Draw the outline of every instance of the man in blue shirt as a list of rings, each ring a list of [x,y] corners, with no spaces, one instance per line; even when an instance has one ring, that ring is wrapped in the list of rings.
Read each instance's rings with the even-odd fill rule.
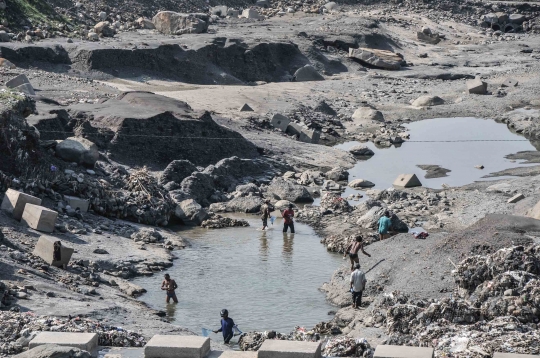
[[[391,222],[390,215],[389,211],[385,211],[384,216],[381,217],[378,222],[378,231],[380,240],[382,240],[386,239],[389,235],[389,230],[391,226]]]
[[[233,336],[234,335],[233,330],[233,328],[235,325],[234,321],[230,318],[228,316],[228,311],[227,309],[223,309],[220,313],[221,317],[222,317],[221,322],[221,328],[218,330],[214,331],[214,333],[222,332],[223,333],[224,341],[225,344],[228,344],[230,340]]]

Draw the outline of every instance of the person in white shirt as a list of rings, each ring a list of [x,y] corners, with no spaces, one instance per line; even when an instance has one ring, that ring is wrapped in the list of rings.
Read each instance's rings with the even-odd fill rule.
[[[361,306],[362,294],[365,288],[367,281],[364,272],[360,269],[360,265],[358,262],[354,267],[355,270],[351,273],[350,284],[350,288],[352,293],[353,303],[353,308],[360,308]]]

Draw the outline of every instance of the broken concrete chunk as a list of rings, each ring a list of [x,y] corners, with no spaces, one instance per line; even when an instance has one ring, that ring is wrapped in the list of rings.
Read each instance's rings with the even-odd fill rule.
[[[290,120],[290,119],[283,115],[279,114],[274,114],[270,122],[273,127],[279,129],[284,132],[286,132],[288,126],[291,121]]]
[[[426,33],[422,31],[418,31],[420,32],[417,32],[417,39],[423,42],[425,42],[431,44],[438,44],[441,40],[441,39],[438,34],[431,34],[433,33],[426,34]]]
[[[32,204],[26,204],[22,215],[21,222],[27,225],[31,228],[35,230],[46,232],[50,233],[54,231],[56,221],[58,214],[57,212],[41,206]]]
[[[519,82],[516,79],[512,78],[506,78],[501,85],[501,87],[514,87],[518,86]]]
[[[58,239],[52,236],[42,235],[39,239],[37,243],[33,252],[33,255],[39,257],[44,260],[47,264],[52,266],[61,267],[68,264],[73,253],[74,249],[65,245],[65,244]],[[55,248],[55,243],[59,243],[56,247],[59,247],[60,252],[55,254]]]
[[[472,94],[479,94],[481,95],[486,94],[487,90],[487,83],[482,81],[478,76],[474,79],[469,81],[467,81],[467,88],[469,93]]]
[[[239,110],[240,112],[253,111],[253,110],[248,104],[244,104]]]
[[[300,141],[307,143],[317,144],[319,142],[320,136],[320,132],[315,130],[302,129],[299,138]]]
[[[301,132],[302,134],[303,127],[296,123],[292,122],[287,126],[286,132],[288,133],[286,134],[300,136]]]
[[[411,187],[422,186],[422,185],[418,178],[415,174],[400,174],[393,183],[394,186],[399,187],[403,187],[407,188]]]
[[[30,82],[26,76],[27,75],[22,74],[12,79],[5,84],[6,87],[11,88],[15,88],[22,85],[26,84],[30,84]]]
[[[507,203],[516,203],[525,198],[525,196],[521,193],[519,193],[508,199]]]
[[[1,209],[11,213],[12,217],[17,220],[21,220],[26,204],[30,204],[41,205],[42,200],[38,198],[25,193],[20,192],[13,189],[8,189],[5,194],[2,202]]]
[[[26,83],[24,84],[23,84],[12,89],[16,90],[14,91],[22,92],[28,95],[35,95],[35,92],[31,84],[30,83]]]
[[[241,17],[247,18],[250,19],[261,19],[262,17],[256,9],[250,8],[251,9],[247,9],[243,10]]]

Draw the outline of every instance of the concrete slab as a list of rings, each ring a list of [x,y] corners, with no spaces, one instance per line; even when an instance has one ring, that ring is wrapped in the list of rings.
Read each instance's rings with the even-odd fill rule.
[[[511,203],[516,203],[525,198],[525,196],[521,193],[519,193],[507,200],[509,201],[506,202]]]
[[[89,208],[89,204],[90,204],[89,200],[83,199],[77,197],[69,196],[64,196],[64,198],[68,205],[70,205],[75,211],[78,207],[79,208],[81,212],[87,212]]]
[[[34,89],[31,84],[27,83],[16,87],[13,90],[15,91],[22,92],[28,95],[35,95],[35,93]]]
[[[433,348],[419,347],[400,346],[384,345],[377,345],[374,355],[374,358],[433,358],[434,352]]]
[[[259,354],[255,351],[239,351],[229,350],[227,351],[212,351],[205,357],[208,358],[257,358]]]
[[[270,122],[273,127],[279,129],[284,132],[286,132],[288,126],[291,121],[290,120],[290,119],[283,115],[279,114],[274,114]]]
[[[58,214],[57,212],[41,206],[32,204],[26,204],[21,220],[21,222],[26,224],[33,229],[40,231],[47,232],[53,232]]]
[[[407,188],[412,187],[423,186],[422,185],[418,178],[415,174],[400,174],[393,183],[394,186],[399,187],[405,187]]]
[[[74,249],[65,245],[61,240],[50,236],[43,235],[39,239],[37,243],[33,252],[33,255],[37,256],[43,259],[47,264],[58,267],[61,267],[68,264],[73,253]],[[60,242],[61,246],[60,249],[60,260],[54,260],[54,246],[55,242]]]
[[[258,358],[321,358],[321,342],[315,342],[291,341],[277,340],[265,340],[258,352]]]
[[[82,333],[60,332],[40,332],[29,344],[29,348],[31,349],[38,346],[48,344],[53,344],[61,346],[66,346],[78,348],[90,352],[93,356],[97,356],[98,340],[98,335],[95,333]]]
[[[24,84],[30,84],[30,82],[26,76],[27,75],[22,74],[12,79],[5,84],[6,87],[11,88],[15,88]]]
[[[26,204],[30,204],[41,205],[41,199],[12,189],[8,189],[5,194],[4,198],[1,205],[1,209],[10,212],[14,219],[15,219],[20,221],[22,217]]]
[[[503,353],[495,352],[493,356],[493,358],[539,358],[540,356],[536,355],[519,354],[509,353]]]
[[[162,335],[155,335],[148,342],[145,347],[145,358],[203,358],[210,350],[210,339],[206,337],[192,336]]]

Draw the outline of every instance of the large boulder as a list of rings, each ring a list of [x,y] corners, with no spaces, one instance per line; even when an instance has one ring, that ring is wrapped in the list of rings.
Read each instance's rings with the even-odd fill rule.
[[[390,51],[374,49],[362,48],[355,49],[350,47],[348,56],[358,60],[362,63],[371,66],[383,69],[392,70],[400,70],[403,62],[403,57],[401,54],[392,52]]]
[[[427,96],[422,96],[418,98],[412,102],[412,105],[416,107],[425,107],[432,106],[441,105],[445,103],[443,99],[437,96],[433,96],[425,95]]]
[[[270,184],[267,189],[267,196],[272,196],[276,199],[281,200],[288,200],[292,202],[312,202],[313,198],[307,189],[303,186],[291,181],[278,177],[273,180]]]
[[[302,67],[296,71],[294,75],[294,79],[299,82],[308,81],[320,81],[324,80],[324,77],[320,74],[317,71],[313,66],[309,65],[304,65],[306,66]]]
[[[166,167],[161,176],[159,182],[160,184],[164,185],[170,182],[174,182],[180,184],[182,181],[193,173],[197,171],[196,166],[188,160],[174,160]]]
[[[192,198],[206,206],[209,203],[208,200],[214,193],[216,190],[211,176],[207,174],[200,172],[195,172],[183,180],[180,185],[180,190],[171,192],[171,196],[177,200],[183,200],[181,199]],[[182,192],[184,195],[182,198]]]
[[[259,212],[262,205],[264,201],[261,197],[253,196],[243,196],[234,198],[227,202],[215,203],[210,205],[210,211],[219,212],[234,212],[251,213],[255,213]]]
[[[175,216],[181,220],[186,225],[199,225],[205,220],[209,217],[205,209],[198,203],[192,199],[187,199],[177,203],[175,211]]]
[[[229,192],[235,191],[236,186],[243,183],[261,179],[269,182],[272,176],[276,173],[274,168],[266,161],[258,159],[244,159],[234,156],[233,157],[222,159],[214,165],[208,166],[203,172],[204,174],[208,174],[212,179],[216,188]]]
[[[93,142],[81,137],[69,137],[56,145],[56,155],[67,162],[75,162],[79,164],[90,166],[94,166],[99,157],[98,147]]]
[[[375,154],[374,153],[371,149],[366,146],[362,145],[356,145],[352,147],[349,150],[350,153],[356,156],[372,156]]]
[[[59,346],[50,344],[39,346],[17,355],[13,356],[13,358],[91,358],[92,356],[89,352],[82,350],[78,348],[63,346]]]
[[[375,186],[375,184],[367,180],[361,179],[355,179],[348,184],[349,187],[357,189],[358,188],[367,188]]]
[[[179,35],[189,33],[200,33],[207,32],[208,26],[208,21],[205,21],[203,16],[198,14],[184,14],[171,11],[161,11],[155,15],[152,21],[156,29],[162,33],[167,34]]]
[[[352,117],[351,117],[354,122],[360,123],[364,123],[368,124],[373,122],[371,121],[375,121],[379,122],[384,121],[384,117],[382,113],[380,111],[373,109],[369,107],[360,107],[353,113]]]

